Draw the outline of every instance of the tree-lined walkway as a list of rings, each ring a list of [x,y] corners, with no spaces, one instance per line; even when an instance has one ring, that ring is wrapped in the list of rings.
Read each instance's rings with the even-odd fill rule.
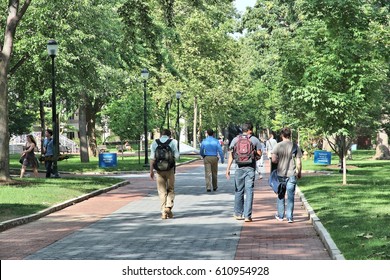
[[[178,167],[174,219],[160,220],[159,202],[154,181],[149,180],[146,174],[130,177],[128,185],[82,202],[47,216],[37,221],[8,230],[0,234],[0,259],[218,259],[331,259],[309,221],[306,213],[297,198],[295,217],[295,223],[279,222],[274,219],[275,207],[275,196],[268,186],[265,179],[256,181],[253,222],[247,223],[233,219],[233,180],[227,181],[224,176],[225,166],[219,165],[219,188],[217,192],[206,193],[204,185],[204,173],[202,161]]]

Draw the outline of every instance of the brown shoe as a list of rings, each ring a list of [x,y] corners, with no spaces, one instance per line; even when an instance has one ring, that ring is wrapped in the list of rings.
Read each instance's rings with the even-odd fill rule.
[[[245,217],[245,222],[252,222],[252,218],[250,217],[246,218]]]
[[[173,214],[170,207],[167,207],[164,209],[166,214],[168,218],[173,218]]]

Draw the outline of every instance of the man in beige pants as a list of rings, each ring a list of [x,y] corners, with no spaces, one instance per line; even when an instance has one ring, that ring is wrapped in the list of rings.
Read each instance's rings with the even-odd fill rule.
[[[200,148],[200,154],[204,160],[205,171],[206,189],[207,193],[211,191],[211,184],[215,192],[218,188],[217,176],[218,174],[218,162],[221,158],[221,163],[224,164],[224,157],[222,147],[217,139],[213,137],[214,133],[213,129],[207,129],[207,136],[202,142]],[[219,159],[218,157],[219,154]]]
[[[173,218],[173,214],[172,209],[174,205],[175,191],[174,193],[175,175],[175,162],[180,156],[177,146],[177,140],[170,138],[171,134],[170,130],[164,128],[161,138],[154,141],[151,146],[150,163],[150,177],[153,181],[155,178],[154,168],[156,171],[157,177],[156,175],[157,188],[161,205],[161,219]],[[164,155],[166,158],[163,159]]]

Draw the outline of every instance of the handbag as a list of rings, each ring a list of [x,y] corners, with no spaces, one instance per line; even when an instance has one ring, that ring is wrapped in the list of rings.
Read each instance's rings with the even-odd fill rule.
[[[272,171],[270,176],[269,179],[269,184],[273,190],[278,196],[279,199],[283,199],[285,195],[286,191],[288,178],[284,177],[283,177],[281,182],[278,175],[277,176],[277,171],[276,169]]]
[[[278,193],[279,184],[280,184],[277,173],[277,170],[276,169],[272,171],[269,178],[269,184],[275,193]]]
[[[24,158],[24,156],[21,156],[19,160],[19,163],[22,164],[23,164]]]

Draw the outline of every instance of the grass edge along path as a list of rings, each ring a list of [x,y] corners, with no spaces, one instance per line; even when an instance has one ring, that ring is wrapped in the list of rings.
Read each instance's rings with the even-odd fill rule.
[[[41,218],[52,213],[60,210],[90,198],[123,186],[130,183],[127,181],[122,181],[108,187],[104,186],[103,188],[98,188],[93,191],[87,191],[87,193],[80,195],[76,197],[72,197],[62,202],[57,203],[37,212],[31,211],[34,213],[24,216],[20,217],[16,217],[12,219],[8,220],[4,220],[0,222],[0,232],[1,232],[13,227],[28,223]],[[16,204],[15,207],[17,207],[21,204]],[[117,182],[121,180],[116,179]]]
[[[347,185],[342,185],[342,175],[338,171],[338,165],[314,167],[318,170],[325,170],[325,173],[304,174],[302,179],[298,183],[300,189],[323,224],[346,259],[357,260],[390,260],[390,179],[388,175],[390,171],[390,161],[371,159],[376,151],[356,151],[352,160],[347,161]],[[306,162],[310,170],[312,162]]]

